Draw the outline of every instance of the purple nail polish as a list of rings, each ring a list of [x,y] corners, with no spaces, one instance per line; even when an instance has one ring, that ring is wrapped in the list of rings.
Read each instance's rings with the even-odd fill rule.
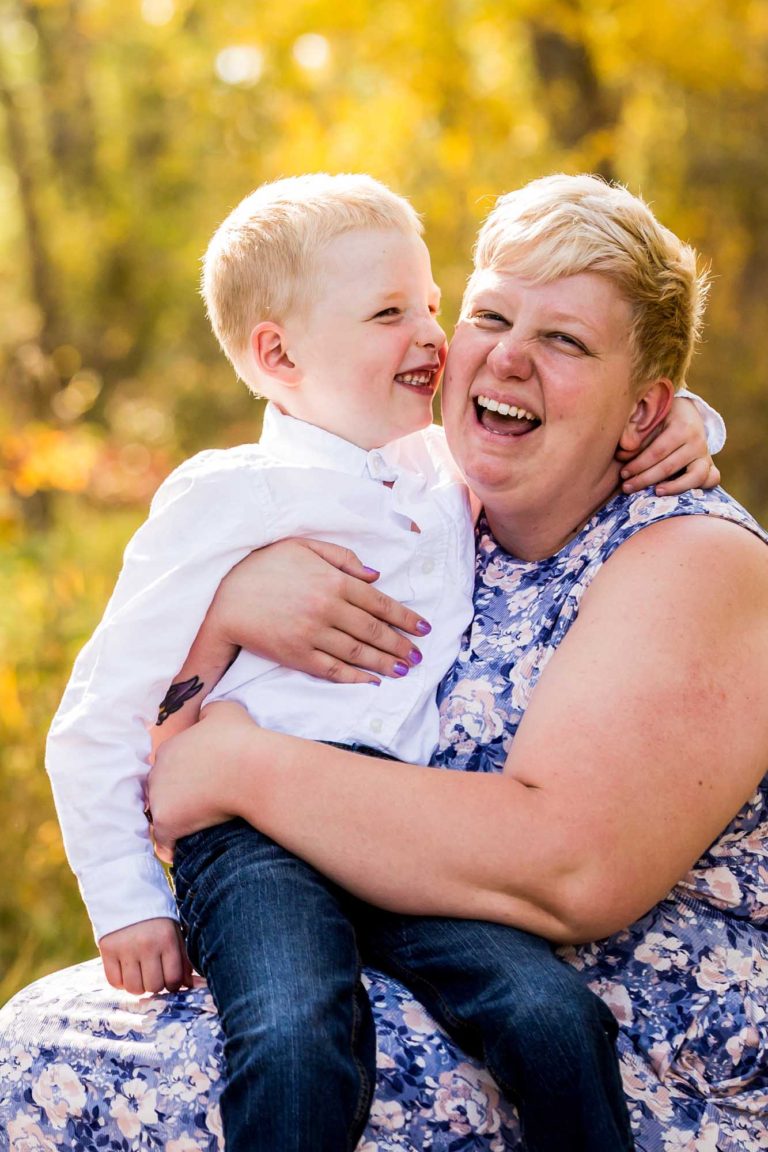
[[[427,621],[423,620],[419,620],[416,626],[416,631],[425,636],[431,632],[431,625]]]
[[[367,573],[371,575],[375,575],[376,577],[380,576],[380,572],[377,570],[369,566],[363,566],[363,570]]]
[[[421,663],[423,658],[421,652],[416,649],[412,649],[409,653],[408,658],[411,666],[415,666]]]
[[[393,667],[393,671],[395,676],[404,676],[408,673],[409,669],[408,665],[401,661],[396,661]]]

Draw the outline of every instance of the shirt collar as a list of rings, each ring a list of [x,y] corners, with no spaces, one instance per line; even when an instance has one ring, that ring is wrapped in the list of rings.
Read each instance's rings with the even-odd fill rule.
[[[270,456],[295,465],[299,460],[302,466],[329,469],[357,476],[369,475],[373,478],[382,481],[396,480],[399,470],[387,458],[385,449],[365,450],[325,430],[282,413],[271,401],[265,408],[260,444]]]

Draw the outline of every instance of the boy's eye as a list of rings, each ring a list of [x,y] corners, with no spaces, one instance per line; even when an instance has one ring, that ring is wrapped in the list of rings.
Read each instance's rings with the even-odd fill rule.
[[[393,306],[380,311],[375,314],[374,319],[396,317],[400,315],[400,309]]]

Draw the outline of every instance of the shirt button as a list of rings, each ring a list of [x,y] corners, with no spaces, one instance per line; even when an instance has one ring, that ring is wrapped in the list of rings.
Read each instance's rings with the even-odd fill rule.
[[[421,566],[421,570],[423,574],[428,574],[432,572],[435,566],[434,559],[428,558],[423,561]]]
[[[377,734],[381,732],[383,725],[381,718],[375,718],[370,721],[369,727],[371,731]]]
[[[368,462],[369,470],[374,478],[380,475],[385,468],[383,459],[378,453],[374,452],[368,456]]]

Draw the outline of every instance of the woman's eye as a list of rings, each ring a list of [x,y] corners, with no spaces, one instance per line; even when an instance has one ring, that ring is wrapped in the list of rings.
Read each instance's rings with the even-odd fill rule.
[[[481,322],[506,324],[507,322],[504,316],[491,310],[477,310],[472,315],[472,319]]]
[[[548,334],[550,339],[570,349],[584,353],[588,353],[588,349],[581,341],[569,334],[558,332],[553,332]]]

